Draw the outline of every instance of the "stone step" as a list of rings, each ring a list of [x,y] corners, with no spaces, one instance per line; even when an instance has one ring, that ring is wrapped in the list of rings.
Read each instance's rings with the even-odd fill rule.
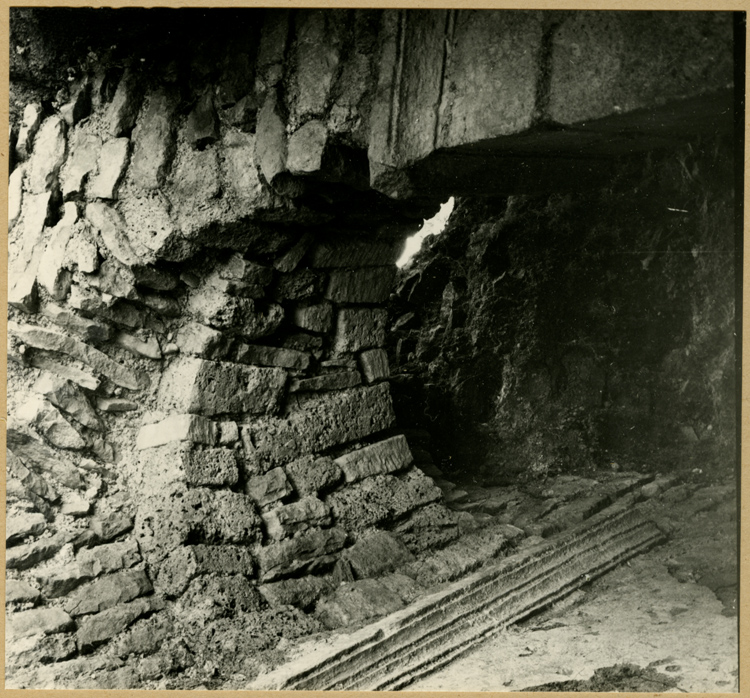
[[[298,658],[259,678],[251,689],[347,690],[398,690],[419,678],[440,668],[494,634],[562,598],[577,588],[663,540],[664,536],[654,523],[645,519],[631,507],[616,505],[595,515],[574,529],[504,559],[415,602],[410,606],[350,635],[333,638],[327,650],[300,647]]]

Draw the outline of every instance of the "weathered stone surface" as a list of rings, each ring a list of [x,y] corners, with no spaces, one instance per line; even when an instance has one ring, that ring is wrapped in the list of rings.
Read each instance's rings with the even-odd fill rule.
[[[316,609],[316,615],[327,628],[331,629],[346,626],[350,624],[361,623],[369,619],[395,612],[403,607],[404,603],[399,595],[393,593],[393,590],[379,580],[371,579],[364,579],[340,585],[332,595],[318,603]]]
[[[136,265],[131,270],[134,275],[136,284],[141,286],[160,291],[170,291],[175,289],[178,284],[178,278],[171,272],[149,265]]]
[[[274,298],[281,301],[286,300],[298,300],[308,298],[318,293],[322,287],[324,276],[319,272],[306,268],[301,267],[292,272],[284,274],[278,279],[273,288],[273,292]]]
[[[212,91],[208,89],[198,101],[188,117],[186,128],[186,137],[189,143],[194,147],[203,147],[217,140],[219,136],[218,124],[218,118],[214,107]]]
[[[43,373],[34,385],[34,390],[42,395],[54,405],[71,416],[82,425],[95,429],[101,429],[101,424],[96,412],[81,389],[76,385],[66,380],[48,373]]]
[[[38,474],[26,466],[12,451],[8,450],[6,454],[6,466],[8,475],[7,492],[8,502],[14,499],[31,501],[43,514],[48,515],[50,511],[41,500],[52,502],[58,501],[60,496],[53,486]]]
[[[23,611],[9,616],[7,623],[8,635],[12,638],[20,638],[40,634],[48,635],[63,632],[71,628],[74,624],[70,616],[60,608],[51,607]]]
[[[22,161],[27,159],[32,152],[33,142],[41,124],[42,116],[42,106],[38,103],[27,104],[24,110],[16,144],[16,155],[18,159]]]
[[[52,558],[62,547],[65,542],[63,538],[58,536],[52,538],[44,539],[34,542],[13,547],[6,550],[6,568],[23,570],[34,566],[45,560]]]
[[[26,190],[33,194],[40,194],[54,190],[57,186],[58,173],[64,161],[66,152],[66,125],[63,119],[55,115],[44,120],[35,138],[34,150],[28,164],[26,182]]]
[[[172,362],[163,375],[159,388],[158,401],[162,409],[209,415],[232,413],[267,414],[276,411],[279,407],[287,374],[281,368],[260,368],[220,362],[215,362],[189,357],[182,357]]]
[[[457,539],[459,535],[458,524],[456,514],[448,509],[444,505],[435,503],[426,506],[410,514],[406,520],[399,523],[391,533],[400,539],[412,553],[417,554],[424,551],[438,549]]]
[[[97,613],[122,603],[127,602],[151,592],[153,588],[144,570],[125,570],[104,576],[80,588],[66,599],[63,605],[66,611],[72,616],[77,616],[92,613]]]
[[[394,265],[400,253],[400,245],[388,242],[361,240],[347,240],[345,241],[328,241],[319,243],[312,251],[310,257],[310,266],[317,268],[329,268],[379,266]]]
[[[384,349],[377,348],[362,352],[359,356],[359,362],[367,383],[371,384],[377,381],[389,378],[390,372],[387,354]]]
[[[136,356],[159,360],[163,358],[162,352],[158,340],[153,335],[144,340],[125,332],[120,332],[115,338],[115,343],[129,351]]]
[[[327,579],[314,576],[308,576],[297,579],[288,579],[262,585],[257,588],[270,607],[277,607],[291,605],[304,610],[312,606],[322,594],[334,590],[331,582]]]
[[[142,95],[142,81],[134,70],[127,68],[118,86],[107,113],[107,124],[110,134],[115,137],[119,137],[125,135],[133,129],[141,105]]]
[[[240,254],[235,253],[227,262],[219,267],[218,271],[220,278],[232,281],[238,281],[265,286],[269,284],[273,277],[273,269],[243,258]]]
[[[118,186],[128,165],[130,143],[128,138],[117,138],[105,142],[101,149],[98,160],[98,172],[87,186],[87,198],[115,199]]]
[[[38,636],[38,635],[15,639],[13,643],[6,648],[6,662],[15,669],[25,667],[46,665],[62,661],[71,657],[78,652],[73,633],[60,633],[55,635]]]
[[[150,93],[148,106],[132,134],[134,146],[130,169],[130,175],[137,185],[145,189],[155,189],[163,185],[175,148],[172,130],[173,117],[177,102],[163,91]]]
[[[226,329],[235,327],[248,320],[255,311],[255,306],[252,300],[232,296],[224,293],[210,284],[205,284],[189,294],[187,309],[199,322],[218,329]]]
[[[131,401],[119,398],[105,398],[97,397],[97,409],[110,413],[121,413],[138,409],[138,404]]]
[[[124,603],[95,614],[80,619],[78,623],[77,636],[77,643],[80,649],[85,651],[117,635],[123,631],[137,619],[147,613],[163,608],[163,601],[155,597],[137,599],[129,603]]]
[[[6,606],[16,604],[25,604],[30,603],[35,605],[40,601],[41,597],[40,592],[25,581],[16,579],[7,579],[5,587],[5,602]]]
[[[341,390],[357,386],[361,384],[361,377],[359,373],[355,371],[343,371],[339,372],[327,373],[322,375],[309,378],[299,379],[293,378],[289,388],[290,392],[322,391]]]
[[[153,654],[163,648],[165,644],[169,644],[171,638],[175,638],[175,624],[166,612],[158,612],[148,618],[137,621],[124,633],[112,643],[114,653],[122,659],[130,655],[136,655],[143,658]],[[141,662],[139,674],[143,677],[146,675]]]
[[[194,485],[223,485],[232,486],[238,482],[238,470],[236,457],[234,449],[218,448],[210,448],[188,452],[185,464],[185,474],[188,483]]]
[[[302,305],[295,307],[292,317],[294,324],[301,328],[320,333],[326,333],[331,329],[333,314],[333,306],[329,303],[315,303],[317,304]]]
[[[331,521],[328,506],[314,496],[307,496],[296,502],[280,506],[262,515],[267,534],[271,540],[280,540],[292,536],[301,531],[330,525]]]
[[[188,612],[198,608],[210,608],[210,618],[228,614],[257,613],[262,608],[262,598],[256,588],[243,575],[228,575],[226,576],[200,576],[193,579],[179,602],[180,606]]]
[[[373,475],[393,472],[404,468],[411,464],[413,460],[406,438],[402,435],[398,435],[385,440],[348,453],[334,460],[344,474],[345,478],[348,483],[359,481],[369,476]]]
[[[141,557],[137,544],[133,538],[124,541],[100,545],[87,549],[80,550],[75,559],[81,568],[88,571],[91,577],[96,577],[106,573],[114,572],[131,567],[141,561]]]
[[[91,88],[87,78],[74,83],[70,90],[70,100],[59,108],[60,113],[63,117],[69,127],[73,127],[82,119],[90,114],[91,106]]]
[[[301,175],[316,172],[321,169],[324,151],[326,146],[328,133],[326,125],[322,121],[311,120],[295,131],[289,139],[286,165],[286,169],[294,175]]]
[[[64,379],[68,380],[84,388],[92,391],[97,389],[101,383],[100,379],[95,376],[90,370],[84,370],[76,366],[68,364],[63,364],[51,358],[48,354],[41,352],[27,352],[27,360],[29,365],[42,370],[49,371]]]
[[[76,231],[75,224],[78,219],[77,207],[73,202],[67,202],[64,206],[64,215],[49,233],[47,244],[39,262],[37,280],[54,300],[62,300],[67,296],[71,283],[71,274],[67,267],[67,244]]]
[[[303,370],[307,369],[310,363],[310,354],[290,349],[267,346],[242,344],[237,350],[236,359],[238,363],[266,366],[276,366],[291,369]]]
[[[259,165],[263,176],[269,184],[273,184],[274,177],[285,171],[287,151],[287,145],[285,123],[280,113],[276,91],[273,89],[268,91],[263,105],[258,114],[256,130],[255,149],[255,160]]]
[[[439,500],[442,495],[441,490],[434,485],[433,481],[418,470],[413,470],[398,479],[392,475],[376,475],[356,483],[340,491],[333,492],[324,499],[330,505],[335,524],[349,531],[361,531],[373,526],[396,520],[413,510]]]
[[[105,376],[118,385],[133,390],[138,390],[148,386],[148,376],[136,370],[127,368],[114,362],[102,352],[67,335],[37,327],[19,325],[15,323],[8,322],[8,330],[24,343],[37,348],[64,353],[85,363],[100,374]]]
[[[83,191],[84,183],[87,176],[96,171],[102,140],[96,135],[79,129],[74,132],[70,146],[70,154],[61,172],[61,191],[64,199],[80,195]]]
[[[384,344],[387,313],[384,309],[361,309],[343,308],[338,311],[335,331],[333,348],[336,353],[354,352],[371,347],[379,347]]]
[[[80,434],[62,415],[58,409],[39,395],[33,395],[16,410],[15,416],[19,421],[32,425],[51,445],[65,449],[81,449],[86,446],[86,442]]]
[[[217,434],[216,424],[205,418],[197,415],[187,414],[176,414],[170,416],[158,423],[145,425],[140,429],[136,441],[136,449],[151,448],[175,441],[187,441],[193,443],[202,443],[210,446],[215,443]]]
[[[90,286],[97,288],[100,292],[121,298],[132,300],[138,299],[139,295],[135,288],[135,278],[130,268],[124,265],[114,258],[109,258],[102,263],[96,275],[89,276],[86,280]]]
[[[85,211],[86,217],[94,229],[98,231],[104,243],[111,254],[124,265],[131,266],[141,261],[133,249],[126,232],[127,228],[125,221],[120,213],[103,202],[96,201],[87,204]]]
[[[262,475],[256,475],[248,478],[245,487],[245,491],[260,507],[282,499],[293,491],[284,471],[282,468],[274,468]]]
[[[330,457],[324,456],[316,458],[310,455],[293,461],[284,466],[287,475],[295,489],[300,495],[316,494],[329,488],[338,483],[342,477],[342,473],[340,469]]]
[[[29,468],[35,471],[48,473],[57,480],[71,489],[81,489],[85,484],[81,475],[73,464],[59,452],[50,448],[38,440],[13,428],[8,428],[7,433],[8,449],[14,453]]]
[[[42,313],[56,324],[67,330],[76,334],[80,337],[87,343],[102,343],[108,341],[112,335],[112,330],[111,326],[98,320],[80,317],[72,311],[62,307],[53,303],[47,303],[43,309]]]
[[[64,566],[50,567],[40,570],[35,573],[35,577],[40,586],[45,597],[50,598],[55,598],[65,595],[91,579],[92,575],[90,571],[74,564],[68,564]]]
[[[323,354],[323,337],[303,333],[295,333],[284,337],[282,344],[283,347],[300,351],[308,352],[317,359],[321,358]]]
[[[25,175],[25,168],[22,166],[16,168],[10,175],[9,179],[8,198],[8,229],[10,230],[16,222],[21,214],[23,198],[23,179]]]
[[[231,338],[219,331],[196,322],[188,322],[179,329],[175,341],[183,354],[189,354],[213,360],[218,360],[226,356],[230,348]]]
[[[254,459],[266,469],[275,465],[291,461],[306,453],[315,453],[344,442],[351,441],[382,430],[390,426],[394,418],[390,395],[387,384],[381,384],[368,388],[354,388],[348,391],[323,393],[308,400],[302,407],[283,418],[259,418],[246,427],[255,450],[246,457]]]
[[[107,513],[99,513],[90,520],[90,527],[97,535],[101,541],[108,541],[131,529],[134,521],[133,516],[123,511],[114,510]]]
[[[47,526],[45,518],[41,513],[24,512],[7,513],[6,518],[6,546],[9,547],[18,544],[28,537],[39,535],[45,530]]]
[[[257,209],[273,208],[274,204],[272,193],[263,183],[258,173],[256,159],[258,136],[233,129],[227,131],[222,141],[223,171],[229,195],[239,210],[243,211],[246,215],[252,213]]]
[[[274,268],[285,274],[293,272],[297,267],[307,251],[312,245],[315,239],[313,234],[308,232],[303,235],[286,253],[274,262]]]
[[[172,551],[160,565],[156,582],[158,590],[166,595],[174,597],[183,593],[193,578],[202,575],[211,574],[252,576],[254,568],[254,559],[250,551],[246,547],[227,545],[193,545],[179,547]]]
[[[330,272],[328,285],[325,294],[326,298],[338,303],[380,303],[387,300],[393,288],[396,276],[396,265],[385,267],[370,267],[355,269],[335,269]]]
[[[292,539],[279,542],[261,548],[258,553],[259,569],[259,578],[261,582],[273,581],[281,577],[289,576],[302,571],[314,571],[319,564],[325,564],[331,562],[330,555],[339,551],[343,546],[346,539],[346,531],[336,528],[321,530],[315,530],[303,533]]]

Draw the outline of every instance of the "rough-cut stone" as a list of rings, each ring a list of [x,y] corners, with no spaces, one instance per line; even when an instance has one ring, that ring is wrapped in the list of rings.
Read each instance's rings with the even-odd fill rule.
[[[42,395],[54,405],[71,416],[82,425],[95,429],[101,429],[101,424],[96,412],[81,389],[76,385],[64,379],[46,373],[41,375],[34,385],[34,390]]]
[[[97,409],[110,413],[120,413],[130,411],[137,410],[139,406],[138,404],[128,400],[119,398],[105,398],[97,397]]]
[[[137,185],[145,189],[155,189],[163,185],[175,148],[172,130],[173,118],[176,105],[175,101],[163,91],[150,93],[148,106],[132,134],[134,147],[130,170],[130,175]]]
[[[286,167],[288,171],[295,175],[301,175],[316,172],[321,169],[328,133],[326,125],[322,121],[312,120],[296,130],[289,139]]]
[[[283,273],[287,274],[295,270],[307,251],[313,243],[315,238],[313,234],[308,232],[303,235],[294,245],[292,248],[274,262],[274,268]]]
[[[115,338],[115,343],[129,351],[136,356],[159,360],[163,358],[161,348],[158,341],[154,335],[150,336],[147,340],[143,340],[135,336],[125,332],[120,332]]]
[[[36,278],[38,269],[45,246],[45,229],[44,225],[48,215],[51,198],[50,191],[39,194],[25,193],[20,222],[16,225],[22,227],[18,238],[22,243],[19,251],[11,250],[8,273],[9,281],[9,291],[8,300],[9,304],[25,312],[36,313],[38,298]]]
[[[94,391],[100,386],[101,382],[91,371],[83,369],[73,365],[60,363],[51,358],[48,354],[40,352],[27,352],[27,360],[29,365],[39,369],[49,371],[64,379],[69,380],[83,388]]]
[[[262,585],[257,588],[270,607],[278,607],[292,605],[304,610],[312,606],[322,594],[333,590],[332,583],[327,579],[314,576],[308,576],[297,579],[288,579]]]
[[[340,371],[302,379],[293,379],[289,388],[289,392],[312,392],[338,390],[346,389],[360,385],[362,381],[359,373],[355,371]]]
[[[41,124],[42,116],[42,106],[38,103],[27,104],[24,110],[16,144],[16,154],[19,160],[26,160],[32,152],[33,142]]]
[[[97,274],[89,277],[86,280],[90,286],[96,288],[102,293],[130,300],[135,300],[139,298],[139,295],[135,288],[135,277],[130,268],[122,264],[114,258],[109,258],[102,263]]]
[[[377,381],[389,378],[390,374],[387,352],[383,349],[377,348],[362,352],[359,356],[360,365],[367,383],[371,384]]]
[[[342,471],[348,483],[356,482],[372,475],[388,473],[403,469],[412,463],[413,459],[406,439],[402,434],[348,453],[334,460]]]
[[[37,327],[29,326],[21,326],[16,323],[8,322],[8,330],[24,343],[37,348],[63,353],[81,361],[116,384],[132,390],[138,390],[148,386],[148,376],[139,371],[131,369],[116,363],[102,352],[67,335]]]
[[[340,469],[330,457],[324,456],[316,458],[310,455],[298,459],[284,466],[287,475],[295,489],[300,495],[316,494],[330,488],[338,483],[342,477],[342,473]]]
[[[64,449],[81,449],[86,446],[86,442],[80,434],[62,415],[58,409],[39,395],[34,395],[16,410],[15,416],[20,421],[32,425],[51,445]]]
[[[13,547],[6,550],[6,568],[23,570],[34,566],[45,560],[52,558],[62,547],[66,541],[61,537],[57,536],[52,538],[44,539],[31,543]]]
[[[255,149],[255,158],[266,181],[271,185],[278,174],[284,172],[286,164],[287,148],[285,122],[280,113],[276,91],[272,89],[268,91],[263,105],[258,114],[256,130]]]
[[[259,208],[272,208],[274,201],[271,192],[262,182],[258,173],[256,156],[257,138],[255,134],[239,132],[235,128],[227,131],[222,141],[222,156],[223,174],[227,187],[227,193],[238,209],[250,214]]]
[[[42,514],[29,512],[6,513],[6,546],[9,547],[17,544],[21,542],[26,538],[39,535],[45,530],[47,526],[45,518]]]
[[[267,346],[242,344],[237,350],[236,359],[238,363],[287,368],[291,369],[304,370],[308,368],[310,363],[310,355],[304,352],[283,348]]]
[[[240,254],[235,253],[227,262],[219,267],[218,271],[220,278],[231,281],[237,281],[264,286],[268,285],[271,281],[273,277],[273,269],[243,258]]]
[[[141,556],[136,542],[132,538],[124,541],[106,544],[87,549],[80,550],[75,559],[81,569],[85,570],[92,577],[97,577],[103,574],[117,571],[129,568],[141,561]]]
[[[100,541],[108,541],[131,529],[134,521],[132,516],[125,512],[116,510],[106,513],[99,513],[90,520],[90,527],[97,535]]]
[[[94,229],[98,231],[104,243],[111,254],[124,265],[131,266],[141,261],[134,251],[126,233],[127,227],[122,215],[117,211],[103,202],[97,202],[88,203],[85,210],[86,217]]]
[[[10,638],[20,638],[40,634],[48,635],[63,632],[71,628],[74,624],[72,618],[60,608],[50,607],[23,611],[9,616],[7,623]]]
[[[99,613],[82,618],[78,623],[77,636],[77,643],[80,649],[85,651],[119,634],[140,617],[152,611],[160,610],[163,606],[163,601],[155,597],[150,598],[142,598],[107,609]]]
[[[363,579],[358,581],[343,584],[329,597],[320,601],[316,608],[316,615],[327,628],[332,629],[356,623],[361,623],[372,618],[392,613],[403,607],[404,603],[399,595],[393,593],[392,589],[388,587],[379,580],[371,579]]]
[[[57,225],[49,232],[49,238],[39,262],[37,274],[37,281],[54,300],[62,300],[67,296],[70,289],[72,277],[66,262],[66,252],[68,243],[74,233],[74,225],[77,219],[77,210],[74,203],[66,202],[64,215]]]
[[[90,580],[92,576],[89,570],[84,569],[77,565],[73,564],[68,564],[64,566],[54,567],[48,567],[35,573],[36,580],[39,584],[43,593],[46,598],[55,598],[63,596],[74,590],[82,584]]]
[[[301,531],[330,525],[331,520],[328,508],[322,501],[313,496],[307,496],[296,502],[278,507],[262,515],[267,533],[270,539],[275,541],[290,537]]]
[[[109,132],[112,136],[117,137],[125,135],[133,129],[141,105],[142,95],[142,79],[133,69],[127,68],[119,83],[107,113],[107,124]]]
[[[188,452],[185,464],[185,474],[188,483],[194,485],[223,485],[232,486],[238,482],[238,467],[234,450],[223,448],[211,448]]]
[[[89,115],[91,107],[91,86],[87,79],[74,83],[70,90],[70,100],[59,108],[60,113],[70,128],[75,126],[80,120]]]
[[[349,563],[357,578],[364,578],[380,576],[385,572],[392,571],[405,564],[414,561],[414,557],[402,543],[386,532],[377,530],[366,534],[359,538],[355,544],[345,552],[344,557]]]
[[[81,475],[73,464],[68,461],[60,452],[50,448],[38,440],[13,428],[8,428],[7,433],[8,449],[14,453],[29,468],[35,471],[48,473],[65,486],[72,489],[82,489],[85,483]]]
[[[401,540],[412,553],[416,554],[428,550],[434,550],[442,547],[458,538],[459,532],[457,517],[455,513],[449,510],[443,504],[430,504],[412,513],[405,521],[401,522],[393,529],[392,533]]]
[[[190,414],[174,414],[157,423],[145,425],[140,429],[136,441],[136,449],[151,448],[175,441],[187,441],[193,443],[201,443],[211,446],[216,442],[217,429],[215,424],[204,417]]]
[[[177,596],[183,593],[193,578],[202,575],[211,574],[252,576],[254,569],[254,559],[248,548],[240,546],[226,545],[193,545],[179,547],[172,551],[160,565],[156,583],[159,591],[169,596]]]
[[[170,291],[175,289],[178,284],[178,280],[175,275],[165,270],[149,265],[136,265],[131,269],[137,285],[160,291]]]
[[[179,606],[189,612],[201,607],[210,609],[210,617],[232,614],[257,613],[262,607],[262,598],[254,585],[241,575],[228,575],[226,576],[200,576],[193,579],[179,602]]]
[[[59,662],[68,659],[77,653],[77,649],[73,633],[60,633],[55,635],[38,636],[38,635],[17,639],[7,647],[6,662],[15,669],[26,667],[37,667]]]
[[[63,605],[66,611],[72,616],[77,616],[92,613],[97,613],[121,603],[127,602],[151,592],[153,587],[144,570],[123,570],[100,578],[81,588],[66,598]]]
[[[79,129],[74,132],[70,147],[71,152],[61,172],[61,187],[63,198],[67,199],[82,194],[85,180],[92,172],[96,172],[98,160],[102,142],[98,136]]]
[[[278,279],[274,286],[273,291],[274,298],[279,301],[288,300],[297,300],[309,298],[318,293],[322,287],[324,279],[324,275],[319,272],[306,268],[299,268],[293,272],[281,275]]]
[[[66,124],[59,116],[55,115],[45,119],[40,128],[35,139],[34,150],[28,163],[26,183],[26,190],[33,194],[40,194],[54,190],[57,186],[58,173],[64,161],[66,150]]]
[[[41,599],[40,592],[25,581],[16,579],[7,579],[5,586],[5,606],[17,604],[37,604]]]
[[[246,427],[254,449],[246,457],[256,460],[264,469],[293,460],[306,453],[317,453],[338,444],[354,440],[382,430],[391,425],[394,419],[392,404],[387,384],[380,384],[367,388],[359,388],[338,392],[322,393],[306,401],[304,405],[284,418],[259,418]]]
[[[324,303],[313,304],[297,306],[294,310],[292,317],[292,321],[299,327],[313,332],[322,333],[326,333],[331,329],[333,314],[333,306],[329,303]]]
[[[282,499],[293,491],[284,471],[282,468],[274,468],[263,475],[256,475],[248,478],[245,487],[245,491],[260,507]]]
[[[290,576],[303,571],[313,571],[321,564],[331,563],[331,555],[341,550],[346,539],[346,531],[336,528],[304,532],[294,538],[269,545],[260,549],[258,554],[259,568],[259,578],[261,582],[269,582],[285,576]]]
[[[98,173],[87,186],[87,198],[115,199],[118,186],[123,176],[129,160],[129,138],[117,138],[105,142],[101,149],[98,160]]]
[[[330,272],[328,285],[325,294],[326,298],[338,303],[381,303],[387,300],[393,287],[396,276],[396,265],[385,267],[370,267],[355,269],[335,269]]]
[[[87,343],[102,343],[108,341],[112,335],[112,330],[111,326],[98,320],[80,317],[72,311],[62,307],[53,303],[47,303],[43,309],[42,313],[56,324],[67,330],[76,334],[80,337]]]
[[[230,420],[219,423],[219,445],[227,445],[236,443],[240,439],[239,428],[236,422]]]
[[[385,339],[385,331],[387,320],[387,313],[385,309],[363,309],[343,308],[338,311],[334,338],[333,349],[337,353],[355,352],[364,349],[383,346]]]
[[[388,242],[361,240],[345,241],[328,241],[319,243],[312,251],[310,257],[310,266],[317,268],[335,268],[348,267],[383,266],[394,265],[400,253],[399,245]]]
[[[173,362],[164,373],[159,387],[158,400],[162,409],[209,415],[229,413],[267,414],[278,410],[287,375],[281,368],[262,368],[219,362],[215,362],[189,357],[181,357]]]
[[[10,175],[9,179],[8,198],[8,229],[11,230],[21,214],[23,198],[23,181],[25,174],[25,168],[22,166],[16,168]]]
[[[179,329],[175,341],[183,354],[189,354],[213,360],[218,360],[226,356],[230,348],[231,338],[219,331],[202,324],[194,322],[188,322]]]
[[[398,479],[392,475],[378,475],[367,478],[344,489],[328,495],[325,500],[330,506],[336,524],[349,531],[361,531],[373,526],[396,520],[413,510],[439,500],[442,496],[441,490],[434,485],[433,481],[418,470],[413,470]]]
[[[189,143],[194,147],[204,147],[217,140],[219,136],[218,124],[218,118],[214,107],[212,91],[208,89],[199,100],[189,115],[186,126],[186,137]]]

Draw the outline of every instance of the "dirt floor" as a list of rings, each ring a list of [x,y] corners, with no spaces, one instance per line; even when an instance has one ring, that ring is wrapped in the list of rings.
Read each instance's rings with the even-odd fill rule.
[[[566,691],[715,692],[738,692],[737,564],[736,553],[737,504],[734,483],[730,480],[721,483],[677,482],[663,493],[639,505],[672,535],[668,542],[638,557],[573,594],[557,606],[512,627],[448,667],[408,687],[410,691],[518,691],[529,690]]]

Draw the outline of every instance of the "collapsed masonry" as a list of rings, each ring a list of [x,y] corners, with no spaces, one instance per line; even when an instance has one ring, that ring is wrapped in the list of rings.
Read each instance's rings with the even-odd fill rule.
[[[595,38],[599,19],[582,13],[565,14],[550,25],[543,13],[270,12],[253,14],[251,41],[238,30],[218,33],[192,47],[169,45],[173,61],[124,42],[125,55],[93,55],[54,100],[28,103],[12,134],[15,165],[10,177],[7,599],[10,604],[8,678],[20,687],[136,687],[165,676],[193,672],[193,686],[259,672],[259,651],[279,651],[279,642],[348,623],[347,610],[335,594],[344,581],[400,606],[414,598],[414,579],[401,573],[476,526],[470,514],[445,508],[441,491],[426,474],[430,454],[411,447],[394,422],[386,351],[387,310],[403,242],[454,188],[482,193],[509,181],[507,172],[492,172],[492,184],[478,178],[475,154],[457,152],[454,171],[441,161],[427,173],[420,165],[450,148],[526,131],[541,122],[575,123],[611,113],[571,111],[559,94],[578,79],[558,70],[570,36],[550,54],[550,31]],[[676,21],[674,48],[697,26],[711,46],[690,55],[691,79],[665,77],[658,91],[710,117],[718,100],[713,90],[732,81],[727,62],[706,58],[731,40],[731,19]],[[525,49],[505,52],[502,72],[514,75],[510,102],[492,63],[481,63],[468,73],[487,77],[496,92],[474,91],[465,66],[505,36]],[[635,80],[613,113],[653,107],[654,87]],[[622,147],[606,125],[581,137],[594,147]],[[599,154],[583,168],[595,178],[612,165]],[[669,142],[661,125],[639,147]],[[431,55],[444,72],[434,76],[418,56]],[[616,30],[637,37],[639,28],[612,18]],[[562,156],[554,183],[561,184],[569,162]],[[487,116],[486,96],[506,105]],[[19,28],[36,15],[16,15]],[[496,33],[480,29],[487,16]],[[613,90],[604,77],[595,89]],[[447,35],[455,52],[443,53]]]

